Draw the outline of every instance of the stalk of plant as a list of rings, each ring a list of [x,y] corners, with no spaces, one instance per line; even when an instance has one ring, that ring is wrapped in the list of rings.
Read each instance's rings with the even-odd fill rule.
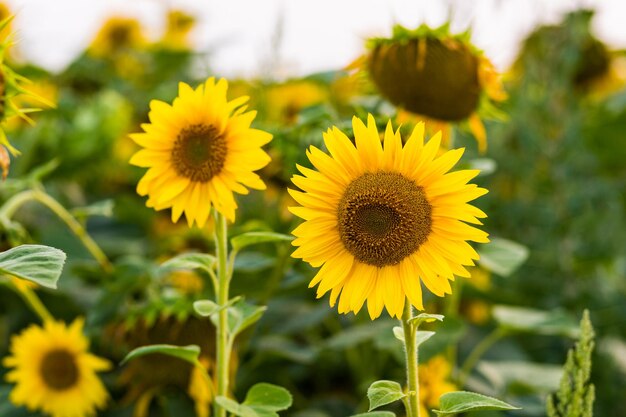
[[[216,212],[215,219],[215,233],[214,237],[215,241],[217,260],[217,286],[215,287],[217,303],[220,309],[216,326],[217,337],[216,338],[217,343],[216,350],[217,361],[216,365],[217,369],[217,395],[227,397],[229,389],[229,368],[232,345],[232,339],[229,334],[228,329],[228,309],[225,308],[229,300],[229,287],[232,271],[229,267],[228,260],[228,250],[227,227],[226,218],[222,215]],[[226,410],[218,405],[216,401],[216,416],[221,417],[226,417]]]

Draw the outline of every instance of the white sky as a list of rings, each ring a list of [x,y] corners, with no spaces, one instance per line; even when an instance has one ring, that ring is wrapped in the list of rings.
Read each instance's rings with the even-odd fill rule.
[[[194,35],[198,49],[215,51],[209,64],[220,76],[252,76],[259,73],[270,57],[271,41],[282,19],[283,36],[279,51],[281,60],[281,76],[296,75],[343,67],[363,52],[363,40],[369,36],[388,35],[394,22],[413,28],[424,22],[438,26],[451,17],[454,31],[460,31],[472,25],[474,43],[484,50],[498,68],[503,69],[512,61],[520,41],[538,23],[556,23],[565,12],[582,6],[597,9],[593,32],[612,47],[626,49],[626,0],[313,0],[7,0],[16,15],[15,21],[20,47],[26,59],[52,70],[60,70],[87,46],[104,19],[113,14],[133,16],[141,20],[155,37],[163,26],[164,11],[171,7],[181,8],[195,15],[200,22]]]

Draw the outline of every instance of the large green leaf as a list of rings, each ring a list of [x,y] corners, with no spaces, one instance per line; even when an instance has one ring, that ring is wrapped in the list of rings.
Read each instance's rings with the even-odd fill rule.
[[[380,380],[381,381],[376,381],[370,385],[367,392],[367,396],[369,400],[369,411],[384,405],[392,403],[406,397],[406,394],[404,393],[400,384],[394,381]]]
[[[554,365],[542,363],[535,363],[519,361],[480,361],[476,368],[491,384],[494,389],[499,392],[510,392],[516,389],[525,392],[530,391],[540,393],[544,395],[558,390],[559,384],[563,373],[563,369],[561,365]]]
[[[498,305],[493,308],[493,316],[500,324],[504,328],[516,331],[527,332],[550,335],[563,335],[575,338],[579,333],[579,328],[576,320],[562,311],[546,311],[521,307]]]
[[[439,400],[440,404],[440,410],[432,410],[440,416],[452,415],[471,411],[490,410],[515,410],[519,408],[506,403],[500,400],[480,394],[466,391],[458,391],[456,392],[450,392],[442,395]]]
[[[126,357],[122,360],[121,364],[125,364],[129,361],[139,357],[151,354],[162,354],[178,358],[194,365],[199,365],[198,359],[200,352],[200,347],[196,345],[183,346],[179,346],[163,344],[153,345],[143,346],[135,349],[126,355]]]
[[[288,241],[294,240],[292,236],[288,235],[271,232],[249,232],[236,236],[231,239],[231,243],[233,250],[238,251],[248,246],[261,243],[273,242]]]
[[[479,251],[480,259],[480,264],[493,272],[503,276],[508,276],[514,272],[528,257],[529,253],[528,249],[524,246],[518,243],[506,239],[498,238],[492,238],[490,244],[482,245]]]
[[[13,275],[19,278],[34,282],[42,286],[55,289],[63,268],[66,257],[65,253],[58,249],[41,245],[22,245],[0,253],[0,273],[8,275]]]

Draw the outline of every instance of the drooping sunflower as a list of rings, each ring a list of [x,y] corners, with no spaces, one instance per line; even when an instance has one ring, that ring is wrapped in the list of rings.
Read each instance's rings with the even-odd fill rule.
[[[145,132],[130,135],[135,142],[145,148],[137,152],[130,160],[131,164],[149,169],[137,185],[137,192],[143,196],[148,195],[147,205],[158,210],[172,207],[172,221],[176,222],[184,212],[190,227],[195,221],[200,228],[205,224],[212,206],[229,220],[234,221],[237,204],[232,193],[248,194],[247,187],[264,190],[265,184],[255,172],[269,163],[270,157],[260,148],[272,139],[271,134],[250,127],[257,112],[247,111],[244,103],[249,99],[245,96],[229,101],[227,97],[228,82],[222,78],[218,82],[212,77],[195,89],[184,83],[179,83],[179,94],[172,105],[156,100],[151,101],[149,116],[151,123],[141,125]]]
[[[400,25],[394,26],[391,38],[373,38],[368,41],[368,53],[354,63],[353,67],[366,71],[378,91],[393,104],[399,108],[399,119],[409,120],[416,114],[418,119],[429,119],[431,125],[443,129],[445,139],[452,124],[462,123],[467,125],[477,141],[481,151],[485,150],[487,145],[485,129],[480,116],[492,116],[497,114],[489,100],[503,101],[506,97],[499,77],[490,61],[469,41],[469,32],[456,35],[451,35],[447,24],[435,29],[423,25],[412,31]]]
[[[388,123],[382,145],[374,118],[370,114],[366,125],[358,118],[353,118],[354,143],[335,126],[324,134],[324,142],[331,155],[311,146],[306,155],[317,170],[297,166],[303,175],[295,175],[291,181],[303,191],[288,190],[300,206],[290,208],[291,212],[306,220],[292,232],[296,237],[292,244],[299,247],[291,255],[321,268],[310,283],[310,287],[318,285],[317,296],[321,297],[330,290],[331,307],[339,300],[339,313],[358,312],[366,301],[371,319],[379,317],[384,306],[391,316],[401,317],[406,299],[418,309],[423,309],[421,282],[438,297],[451,292],[450,280],[458,276],[470,277],[464,266],[472,265],[479,255],[466,241],[488,242],[487,233],[465,223],[481,224],[478,218],[486,217],[485,213],[468,203],[488,191],[468,182],[478,174],[479,170],[465,170],[449,173],[465,150],[455,149],[436,157],[440,147],[441,134],[436,134],[424,145],[424,123],[418,123],[404,145],[399,132]]]
[[[96,410],[105,407],[108,396],[105,388],[95,372],[109,370],[110,362],[88,353],[88,340],[82,335],[83,319],[78,319],[68,326],[61,322],[47,321],[43,327],[32,325],[20,334],[12,337],[10,350],[11,356],[4,358],[3,365],[12,369],[6,376],[6,380],[16,384],[9,396],[10,401],[17,405],[25,406],[31,411],[40,410],[54,417],[83,417],[95,415]]]
[[[99,30],[88,49],[89,53],[98,57],[105,57],[132,49],[138,48],[146,44],[146,40],[140,22],[133,18],[117,16],[113,16],[108,19]]]

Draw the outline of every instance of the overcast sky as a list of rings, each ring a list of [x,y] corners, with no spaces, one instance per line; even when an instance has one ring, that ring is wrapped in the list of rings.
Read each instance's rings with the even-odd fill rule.
[[[105,19],[114,14],[136,17],[144,23],[149,33],[157,35],[163,26],[164,11],[171,7],[181,8],[195,15],[199,22],[194,38],[199,49],[213,51],[212,67],[222,76],[254,76],[270,56],[271,41],[278,27],[282,27],[282,42],[279,49],[283,76],[303,74],[345,66],[363,51],[363,40],[371,36],[389,35],[392,24],[399,23],[412,28],[424,22],[438,26],[450,18],[455,29],[460,31],[472,25],[474,42],[487,53],[498,68],[504,69],[513,59],[520,41],[538,23],[556,23],[565,12],[580,7],[590,7],[598,10],[594,22],[594,33],[611,46],[622,49],[626,48],[626,0],[325,0],[59,0],[8,0],[8,4],[17,15],[15,23],[21,50],[27,59],[52,70],[60,70],[84,49]]]

